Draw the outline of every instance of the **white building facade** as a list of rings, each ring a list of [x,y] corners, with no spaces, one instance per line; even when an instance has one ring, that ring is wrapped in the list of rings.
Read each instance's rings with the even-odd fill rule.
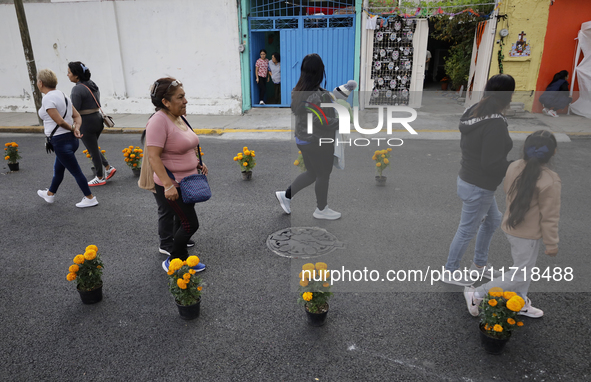
[[[190,114],[236,115],[242,113],[242,98],[237,4],[235,0],[124,0],[120,1],[104,0],[51,0],[51,2],[28,2],[24,4],[37,70],[50,67],[59,77],[57,89],[69,94],[74,84],[67,79],[67,64],[71,61],[81,61],[91,70],[92,78],[100,88],[102,108],[108,113],[150,113],[154,111],[149,95],[149,87],[158,77],[173,76],[182,82],[189,102],[186,111]],[[0,111],[36,112],[14,5],[2,2],[0,6],[0,34],[6,37],[0,40],[0,84]]]

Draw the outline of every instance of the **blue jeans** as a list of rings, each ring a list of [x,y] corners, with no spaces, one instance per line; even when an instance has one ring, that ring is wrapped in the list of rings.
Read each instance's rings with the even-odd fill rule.
[[[53,193],[56,193],[64,177],[65,170],[67,169],[74,177],[78,185],[86,197],[92,194],[88,185],[87,180],[83,174],[77,161],[75,154],[79,146],[79,140],[71,133],[65,133],[57,136],[53,136],[51,140],[56,156],[54,167],[54,172],[52,182],[49,191]]]
[[[487,265],[489,247],[495,230],[499,227],[502,221],[502,215],[498,209],[493,191],[483,189],[462,180],[458,177],[457,182],[457,194],[462,199],[463,204],[460,223],[450,247],[447,262],[445,266],[446,269],[452,271],[459,269],[460,262],[471,240],[476,234],[476,245],[475,250],[474,263],[479,266]]]

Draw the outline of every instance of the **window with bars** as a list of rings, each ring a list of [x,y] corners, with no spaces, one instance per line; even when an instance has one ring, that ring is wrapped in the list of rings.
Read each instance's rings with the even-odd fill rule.
[[[250,12],[249,16],[254,17],[277,17],[302,16],[320,14],[326,15],[355,14],[355,0],[326,0],[322,1],[318,0],[250,0]]]

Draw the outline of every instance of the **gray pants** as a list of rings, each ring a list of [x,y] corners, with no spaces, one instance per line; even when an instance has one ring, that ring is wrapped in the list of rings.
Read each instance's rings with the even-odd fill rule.
[[[476,290],[478,296],[483,296],[487,294],[489,289],[493,287],[500,287],[505,291],[511,291],[516,293],[526,301],[528,291],[531,281],[532,267],[535,267],[540,247],[541,239],[536,240],[519,238],[508,234],[505,234],[511,246],[511,252],[513,260],[513,267],[520,268],[516,270],[507,269],[502,278],[498,278],[480,286]]]

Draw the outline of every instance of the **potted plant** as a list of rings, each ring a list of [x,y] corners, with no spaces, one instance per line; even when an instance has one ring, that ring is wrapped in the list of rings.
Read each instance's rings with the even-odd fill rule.
[[[378,175],[375,177],[377,185],[383,186],[386,182],[387,177],[383,176],[382,173],[388,166],[389,164],[390,153],[393,149],[389,148],[388,149],[375,151],[372,157],[372,161],[374,159],[377,172]]]
[[[143,151],[140,147],[136,146],[130,146],[122,150],[125,159],[126,164],[131,168],[134,175],[139,177],[141,170],[141,166],[143,155]]]
[[[441,84],[441,90],[447,90],[450,80],[450,78],[446,76],[440,80]]]
[[[327,269],[327,263],[319,262],[315,264],[309,263],[302,265],[302,270],[299,274],[298,303],[303,304],[306,312],[308,325],[317,326],[321,326],[325,324],[329,307],[328,301],[333,294],[330,290],[331,286],[328,280],[330,277],[330,273]]]
[[[255,150],[250,150],[245,146],[242,153],[238,153],[232,160],[237,161],[242,171],[242,176],[243,180],[250,180],[252,177],[252,170],[256,165],[255,154]]]
[[[169,282],[169,289],[174,298],[181,318],[185,320],[191,320],[197,318],[200,313],[201,294],[202,292],[201,278],[195,275],[196,271],[191,268],[196,266],[200,261],[197,256],[189,256],[185,262],[177,258],[171,260],[169,266],[168,274]]]
[[[294,162],[294,165],[298,167],[302,173],[306,171],[306,168],[301,151],[298,151],[299,156],[298,157]]]
[[[83,152],[89,160],[92,166],[91,167],[92,173],[93,171],[93,176],[97,177],[97,172],[95,166],[94,168],[94,163],[92,159],[92,157],[88,151],[89,150],[83,150]],[[105,158],[106,158],[106,150],[103,149],[102,150],[100,146],[98,148]]]
[[[482,344],[486,352],[493,354],[500,354],[510,338],[513,331],[518,327],[523,326],[523,322],[516,320],[517,314],[525,304],[524,300],[514,292],[506,291],[499,287],[494,287],[489,289],[488,293],[481,303],[480,324],[480,334]]]
[[[19,171],[19,164],[18,159],[22,159],[18,151],[18,144],[15,142],[5,143],[5,160],[7,160],[10,171]]]
[[[77,289],[84,304],[93,304],[102,301],[102,278],[103,266],[98,249],[95,245],[90,245],[86,247],[84,254],[80,254],[74,257],[73,263],[69,268],[69,272],[67,276],[67,281],[77,281]]]

